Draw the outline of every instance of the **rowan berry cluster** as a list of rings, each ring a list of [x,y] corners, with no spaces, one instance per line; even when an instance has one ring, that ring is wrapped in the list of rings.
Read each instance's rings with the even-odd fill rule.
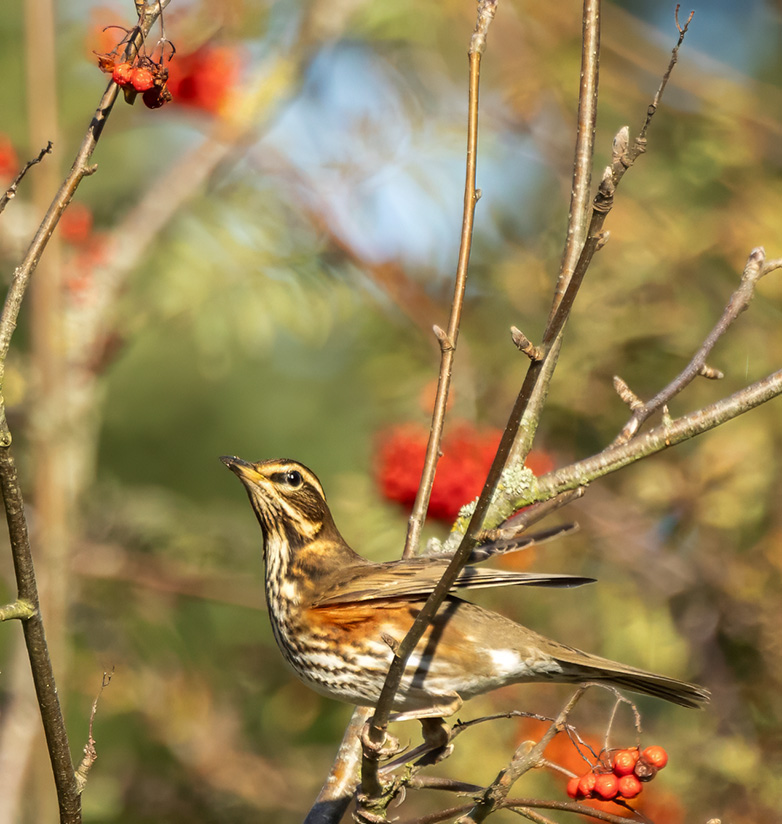
[[[641,793],[644,783],[652,780],[660,769],[666,766],[669,759],[665,749],[659,746],[650,746],[641,751],[637,748],[621,749],[609,754],[607,759],[600,759],[597,765],[581,776],[575,776],[567,783],[567,793],[572,799],[625,800],[635,798]]]
[[[159,108],[172,100],[172,96],[166,84],[168,77],[168,69],[163,66],[161,62],[156,62],[147,56],[137,56],[133,62],[118,59],[114,53],[99,56],[99,66],[101,70],[112,75],[112,80],[124,91],[126,101],[130,103],[134,102],[136,94],[141,93],[144,104],[151,109]]]
[[[454,425],[446,434],[442,446],[442,455],[437,468],[429,506],[429,517],[450,522],[458,515],[460,508],[478,495],[500,441],[501,431],[492,429],[478,429],[467,422]],[[429,432],[425,426],[410,423],[393,427],[382,433],[376,461],[376,476],[383,497],[410,507],[415,500],[423,468]],[[526,464],[536,475],[543,474],[553,468],[553,461],[546,453],[534,451],[528,455]]]

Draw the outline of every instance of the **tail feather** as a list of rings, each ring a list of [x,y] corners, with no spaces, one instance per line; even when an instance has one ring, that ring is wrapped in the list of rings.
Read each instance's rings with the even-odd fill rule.
[[[711,699],[709,690],[701,686],[626,665],[562,645],[556,645],[560,647],[553,656],[566,674],[574,680],[585,681],[605,682],[617,687],[663,699],[683,707],[700,708]]]
[[[606,682],[618,687],[659,698],[687,708],[700,708],[710,700],[710,691],[704,687],[642,670],[607,669],[601,667],[579,666],[580,679],[588,681]]]

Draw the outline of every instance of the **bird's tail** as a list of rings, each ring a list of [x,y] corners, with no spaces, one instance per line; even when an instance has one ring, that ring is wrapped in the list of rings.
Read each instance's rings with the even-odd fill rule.
[[[563,672],[575,681],[590,681],[609,684],[617,687],[663,699],[681,706],[691,708],[700,708],[710,700],[710,692],[706,688],[666,676],[639,669],[563,646],[554,657],[563,668]]]

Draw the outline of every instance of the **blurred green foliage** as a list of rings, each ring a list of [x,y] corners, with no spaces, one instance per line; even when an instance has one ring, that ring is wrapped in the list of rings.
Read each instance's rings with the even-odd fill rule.
[[[110,326],[118,344],[99,376],[93,407],[98,442],[77,515],[67,653],[57,663],[74,753],[86,738],[90,707],[104,670],[115,670],[94,722],[99,755],[84,796],[85,821],[124,824],[302,820],[326,773],[351,710],[307,691],[284,667],[263,612],[260,535],[241,489],[216,459],[220,454],[298,458],[320,474],[341,531],[355,547],[377,560],[397,557],[405,536],[406,514],[380,500],[371,476],[377,434],[392,422],[425,421],[438,359],[430,324],[445,325],[458,243],[463,173],[466,52],[475,4],[425,0],[415,3],[171,3],[165,33],[185,53],[212,39],[242,55],[243,74],[219,118],[176,105],[154,112],[118,103],[95,155],[99,170],[76,195],[95,212],[96,233],[109,240],[129,230],[124,217],[141,201],[156,232],[126,282]],[[497,593],[480,599],[558,639],[632,663],[701,682],[715,693],[706,713],[689,713],[641,699],[646,742],[666,746],[672,763],[649,791],[648,815],[656,821],[779,821],[782,776],[782,630],[778,603],[782,572],[782,419],[778,400],[715,432],[599,482],[566,514],[582,523],[580,533],[535,554],[536,568],[597,576],[599,585],[574,592]],[[650,397],[681,369],[722,312],[752,246],[782,256],[782,114],[778,5],[755,1],[700,8],[650,135],[649,151],[625,177],[608,223],[612,239],[594,261],[573,316],[537,443],[564,464],[597,451],[612,439],[628,416],[610,381],[618,373],[643,397]],[[513,323],[534,340],[543,328],[564,237],[580,55],[580,3],[541,4],[520,0],[500,6],[483,63],[478,213],[470,284],[454,382],[453,417],[502,427],[526,367],[507,338]],[[612,135],[625,123],[638,130],[676,37],[669,5],[625,2],[605,5],[596,168],[607,163]],[[727,374],[723,382],[697,382],[671,404],[673,415],[711,402],[780,367],[782,282],[777,272],[761,282],[755,302],[719,344],[709,362]],[[105,85],[86,45],[98,26],[131,18],[132,4],[99,7],[77,1],[57,21],[61,137],[56,162],[66,169]],[[28,157],[40,148],[26,145],[21,14],[12,4],[0,19],[0,126]],[[474,730],[438,772],[475,782],[491,781],[526,731],[509,720]],[[145,196],[171,169],[196,178],[201,143],[226,140],[234,146],[164,221]],[[503,690],[467,705],[463,718],[513,707],[555,714],[569,690],[538,686]],[[37,402],[23,329],[14,346],[6,393],[20,438]],[[0,220],[3,271],[10,274],[36,222],[21,194]],[[36,745],[38,768],[19,821],[37,821],[51,791],[42,746]],[[578,710],[579,728],[599,740],[611,705],[600,695]],[[0,694],[9,691],[18,627],[4,625],[0,637]],[[534,774],[517,788],[519,795],[564,798],[564,779]],[[412,793],[401,814],[412,818],[447,802]],[[0,560],[0,595],[14,598],[8,552]],[[631,718],[621,717],[613,744],[632,744]],[[115,260],[90,267],[93,279]]]

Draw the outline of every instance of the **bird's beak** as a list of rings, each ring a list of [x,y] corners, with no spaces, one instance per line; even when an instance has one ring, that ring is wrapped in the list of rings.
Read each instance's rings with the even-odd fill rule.
[[[264,477],[256,468],[253,464],[243,460],[235,456],[221,456],[220,459],[243,483],[257,485]]]

